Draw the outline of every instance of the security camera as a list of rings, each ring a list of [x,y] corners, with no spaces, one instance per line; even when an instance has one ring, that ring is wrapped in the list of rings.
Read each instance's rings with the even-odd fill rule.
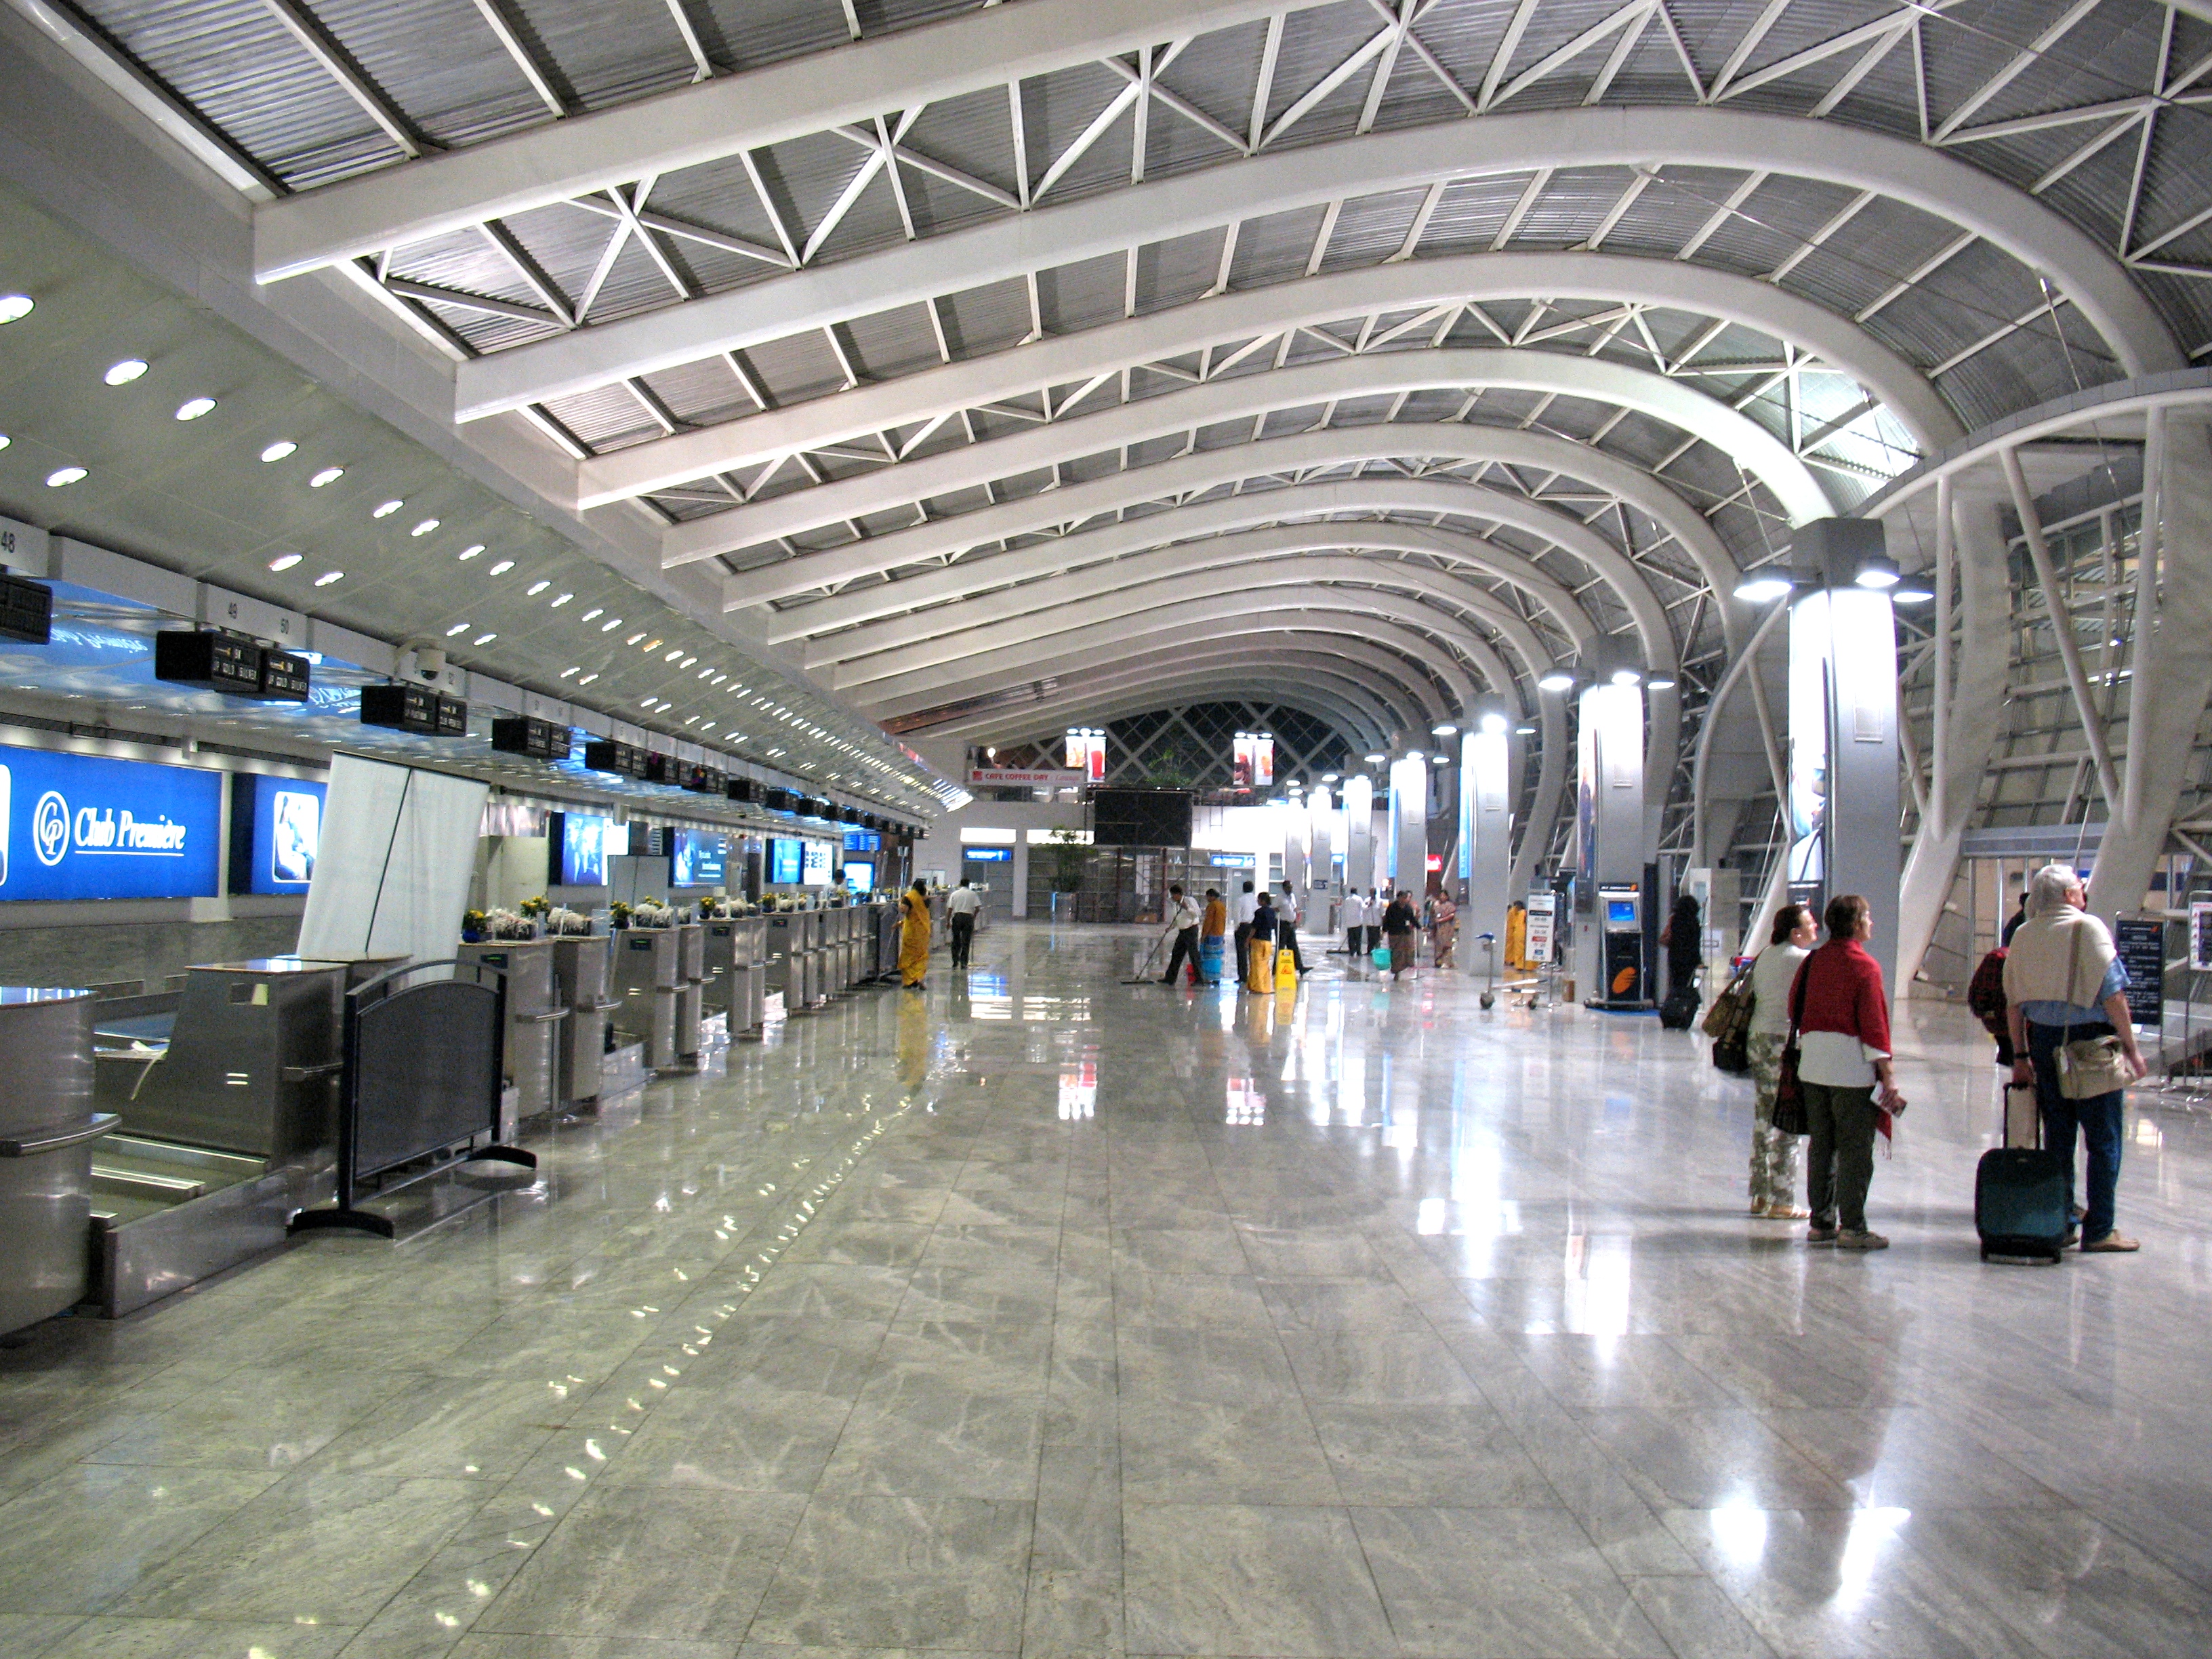
[[[423,645],[416,647],[414,653],[415,671],[418,677],[426,681],[435,681],[441,677],[447,665],[447,653],[441,647]]]

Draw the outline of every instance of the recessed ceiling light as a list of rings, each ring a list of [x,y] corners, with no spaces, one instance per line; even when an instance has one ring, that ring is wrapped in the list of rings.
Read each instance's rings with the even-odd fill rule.
[[[603,608],[594,607],[580,616],[580,622],[590,622],[596,619],[603,614]]]
[[[551,586],[550,581],[541,580],[530,586],[526,591],[526,596],[534,597],[544,592]]]
[[[571,666],[562,671],[558,678],[566,679],[579,673],[580,670],[579,666]]]
[[[641,700],[640,706],[649,710],[655,707],[656,700],[653,697],[649,696]]]
[[[134,358],[125,358],[112,364],[106,370],[102,377],[105,383],[111,386],[118,386],[131,383],[143,376],[148,372],[149,364],[143,360]]]
[[[267,568],[273,572],[282,572],[299,564],[303,556],[295,553],[286,553],[270,561]]]
[[[34,301],[27,296],[19,294],[13,294],[0,297],[0,324],[11,323],[28,314],[34,307]]]
[[[439,527],[440,520],[434,518],[429,518],[421,521],[411,529],[410,533],[412,537],[418,538],[429,534]]]
[[[0,434],[0,450],[3,450],[10,446],[12,440],[4,434]]]
[[[668,662],[674,662],[683,655],[681,647],[667,652],[665,660]]]
[[[384,519],[402,509],[404,505],[404,500],[395,499],[380,503],[373,510],[372,518],[379,520]]]
[[[296,452],[298,446],[291,441],[278,441],[265,447],[260,453],[260,460],[265,464],[271,464],[287,458]]]
[[[191,398],[180,404],[174,412],[174,418],[179,422],[189,422],[198,419],[212,411],[216,407],[216,399],[202,396]]]
[[[321,489],[343,477],[344,469],[338,466],[328,466],[316,472],[309,480],[310,488]]]
[[[688,669],[696,663],[697,659],[696,655],[686,655],[679,665],[684,668]]]
[[[471,644],[480,647],[489,643],[498,637],[495,633],[485,633],[476,637]]]
[[[623,619],[619,617],[613,617],[602,624],[599,631],[605,632],[611,632],[620,628],[623,624]]]
[[[664,641],[659,639],[653,639],[647,641],[642,647],[644,652],[649,653],[659,648]]]
[[[330,570],[315,578],[314,585],[318,587],[324,587],[332,585],[343,579],[344,572],[338,570]]]
[[[628,636],[625,641],[626,645],[635,646],[646,635],[641,632]]]
[[[600,675],[596,672],[584,676],[578,681],[579,686],[586,685],[596,680]]]
[[[450,627],[446,632],[447,637],[454,637],[468,630],[471,624],[465,622]]]
[[[486,549],[484,544],[477,544],[468,546],[461,550],[457,556],[459,561],[465,562],[472,560],[484,552]]]
[[[511,560],[503,560],[496,562],[489,568],[489,574],[496,576],[513,569],[514,562]]]
[[[88,475],[86,468],[75,465],[65,465],[50,473],[44,481],[48,488],[62,488],[82,480]]]

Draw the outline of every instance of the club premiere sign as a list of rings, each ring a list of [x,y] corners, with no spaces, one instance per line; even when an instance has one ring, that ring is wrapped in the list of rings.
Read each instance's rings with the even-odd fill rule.
[[[5,843],[0,843],[0,901],[213,896],[218,892],[219,824],[222,798],[221,775],[212,771],[63,753],[0,747],[0,821],[5,824]]]

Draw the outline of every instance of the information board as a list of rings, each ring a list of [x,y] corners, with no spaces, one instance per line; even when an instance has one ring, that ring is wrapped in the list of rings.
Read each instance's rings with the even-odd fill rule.
[[[1549,964],[1553,956],[1554,915],[1554,894],[1532,891],[1527,899],[1524,959],[1540,965]]]
[[[216,771],[0,746],[0,822],[5,822],[5,841],[0,843],[0,901],[196,897],[218,894],[222,781]]]
[[[2191,902],[2189,916],[2191,969],[2194,972],[2212,972],[2212,902]]]
[[[2132,1023],[2140,1027],[2156,1028],[2162,1024],[2164,998],[2164,923],[2159,921],[2119,920],[2114,924],[2113,933],[2118,957],[2130,980],[2126,995]]]
[[[801,883],[812,886],[826,886],[830,884],[831,873],[831,848],[828,842],[810,840],[801,842],[802,851]]]

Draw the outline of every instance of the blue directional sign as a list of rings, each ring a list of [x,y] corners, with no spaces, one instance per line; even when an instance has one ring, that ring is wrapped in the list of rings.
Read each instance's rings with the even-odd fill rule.
[[[5,842],[0,844],[0,901],[215,896],[218,892],[222,779],[211,770],[0,746],[0,820],[5,823]]]

